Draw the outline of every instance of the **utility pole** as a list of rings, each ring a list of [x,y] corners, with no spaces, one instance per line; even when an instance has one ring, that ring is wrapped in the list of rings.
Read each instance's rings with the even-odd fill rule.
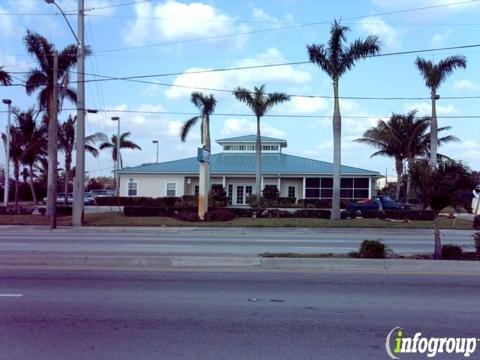
[[[58,54],[56,50],[54,53],[53,86],[50,104],[50,110],[48,128],[48,168],[47,191],[47,205],[50,218],[50,228],[55,229],[57,224],[56,213],[57,187],[58,174],[57,151],[58,126],[57,113],[57,106],[58,98],[57,93],[58,89]]]
[[[11,133],[10,135],[11,112],[11,99],[3,99],[3,103],[8,106],[8,113],[6,131],[6,156],[4,176],[5,176],[4,189],[4,207],[8,206],[9,193],[9,189],[10,157],[10,139]]]
[[[77,51],[77,117],[76,140],[76,169],[73,188],[74,196],[73,200],[72,223],[75,226],[82,226],[83,222],[84,206],[84,190],[85,168],[85,76],[84,72],[85,64],[84,23],[84,0],[78,0],[78,27],[77,40],[78,44]]]
[[[120,157],[121,159],[120,150],[120,118],[118,117],[113,117],[110,119],[117,122],[117,130],[116,151],[115,172],[114,177],[115,175],[115,183],[116,187],[117,197],[119,197],[120,191],[120,179],[118,173],[120,169]]]

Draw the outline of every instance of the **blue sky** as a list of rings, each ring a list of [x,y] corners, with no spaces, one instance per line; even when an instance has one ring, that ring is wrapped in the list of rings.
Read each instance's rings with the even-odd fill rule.
[[[213,1],[147,1],[136,4],[109,8],[104,7],[132,1],[122,0],[86,0],[87,15],[86,20],[86,40],[93,52],[86,62],[87,73],[117,76],[175,73],[179,75],[145,79],[154,82],[230,90],[238,86],[251,87],[266,83],[268,91],[281,91],[291,94],[332,95],[330,79],[316,66],[309,64],[250,70],[192,74],[183,74],[191,71],[307,60],[306,44],[327,42],[329,22],[336,17],[351,28],[349,40],[369,34],[379,35],[384,53],[472,44],[478,44],[480,1],[390,15],[376,15],[386,12],[462,2],[458,0],[369,0],[309,1],[305,0]],[[87,83],[87,108],[118,110],[87,116],[87,133],[102,131],[112,135],[117,125],[110,120],[110,116],[121,116],[122,131],[130,131],[135,142],[142,146],[142,151],[124,152],[124,162],[126,166],[155,161],[155,150],[152,140],[158,138],[160,145],[160,162],[195,155],[199,140],[199,128],[195,128],[186,143],[181,143],[178,136],[181,123],[191,116],[159,113],[164,112],[195,112],[189,100],[190,89],[120,81]],[[40,33],[61,47],[74,41],[63,18],[54,14],[56,10],[41,0],[0,0],[0,65],[11,71],[26,71],[34,65],[24,49],[22,40],[27,28]],[[288,139],[287,153],[328,161],[332,160],[331,99],[294,98],[291,102],[274,110],[270,114],[308,115],[309,117],[267,117],[262,122],[263,135]],[[362,61],[341,79],[340,92],[341,96],[392,97],[429,97],[428,92],[414,64],[416,54],[372,58]],[[342,100],[343,128],[342,163],[393,174],[393,160],[386,158],[370,158],[372,148],[352,142],[381,117],[386,119],[393,112],[401,113],[417,108],[421,116],[430,113],[430,100]],[[478,118],[461,118],[466,115],[480,115],[480,99],[439,100],[438,115],[458,118],[439,118],[440,126],[452,125],[451,133],[460,138],[461,142],[442,147],[440,152],[467,162],[473,169],[480,170],[480,138],[478,130]],[[440,96],[480,96],[480,48],[457,50],[438,51],[419,55],[437,61],[446,55],[466,55],[468,62],[467,70],[457,70],[442,86]],[[229,93],[213,92],[218,100],[217,113],[237,114],[233,116],[214,116],[211,122],[213,139],[254,133],[254,119],[243,115],[251,113],[247,107],[239,103]],[[108,175],[113,167],[109,154],[103,153],[98,160],[87,155],[87,168],[90,176]],[[0,96],[12,98],[17,106],[24,108],[35,105],[36,97],[27,97],[21,87],[0,87]],[[76,9],[76,0],[58,0],[59,5],[66,11]],[[199,38],[210,38],[227,34],[251,32],[265,29],[274,30],[200,41]],[[5,114],[0,112],[0,127],[5,125]],[[69,16],[72,24],[76,30],[76,16]],[[65,120],[69,111],[60,113],[60,120]],[[64,104],[65,108],[73,108],[74,104]],[[141,111],[154,113],[136,113],[123,111]],[[221,150],[216,144],[213,152]]]

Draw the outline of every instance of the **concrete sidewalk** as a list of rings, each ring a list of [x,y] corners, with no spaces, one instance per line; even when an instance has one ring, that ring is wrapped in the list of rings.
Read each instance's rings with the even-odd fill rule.
[[[51,269],[92,270],[104,270],[163,271],[187,269],[243,270],[250,270],[265,271],[272,270],[295,271],[331,271],[368,272],[452,275],[471,275],[480,276],[480,261],[446,261],[395,259],[371,259],[335,258],[266,258],[247,256],[182,256],[160,255],[142,255],[92,254],[34,254],[18,256],[14,255],[0,255],[0,269]]]

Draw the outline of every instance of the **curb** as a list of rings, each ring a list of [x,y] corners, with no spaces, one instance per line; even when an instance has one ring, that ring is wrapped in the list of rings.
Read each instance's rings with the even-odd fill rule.
[[[23,256],[9,255],[0,255],[0,267],[19,269],[29,267],[40,268],[44,267],[53,268],[73,268],[81,270],[94,270],[100,268],[119,268],[127,270],[172,270],[186,268],[192,269],[203,268],[227,269],[231,268],[242,269],[298,271],[348,271],[406,273],[416,274],[469,275],[475,275],[480,276],[480,261],[443,261],[400,259],[371,259],[325,258],[319,259],[279,258],[208,256],[175,256],[165,255],[161,256],[129,255],[27,255]]]

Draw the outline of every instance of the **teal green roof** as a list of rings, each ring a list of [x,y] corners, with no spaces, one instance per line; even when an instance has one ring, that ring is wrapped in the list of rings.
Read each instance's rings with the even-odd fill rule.
[[[229,142],[227,143],[234,142],[256,142],[256,135],[244,135],[246,136],[241,136],[230,138],[228,138],[217,140],[217,143],[224,143]],[[286,143],[286,140],[282,139],[275,138],[269,137],[261,136],[261,141],[263,142],[267,142]]]
[[[262,175],[292,175],[317,174],[321,175],[333,173],[333,165],[327,162],[280,153],[262,153]],[[211,154],[211,175],[235,174],[242,175],[255,175],[255,153],[224,153]],[[125,168],[119,171],[120,174],[198,174],[199,170],[199,163],[196,157],[160,163],[146,164],[140,166]],[[347,175],[368,175],[380,177],[378,172],[347,166],[341,166],[341,173]]]

